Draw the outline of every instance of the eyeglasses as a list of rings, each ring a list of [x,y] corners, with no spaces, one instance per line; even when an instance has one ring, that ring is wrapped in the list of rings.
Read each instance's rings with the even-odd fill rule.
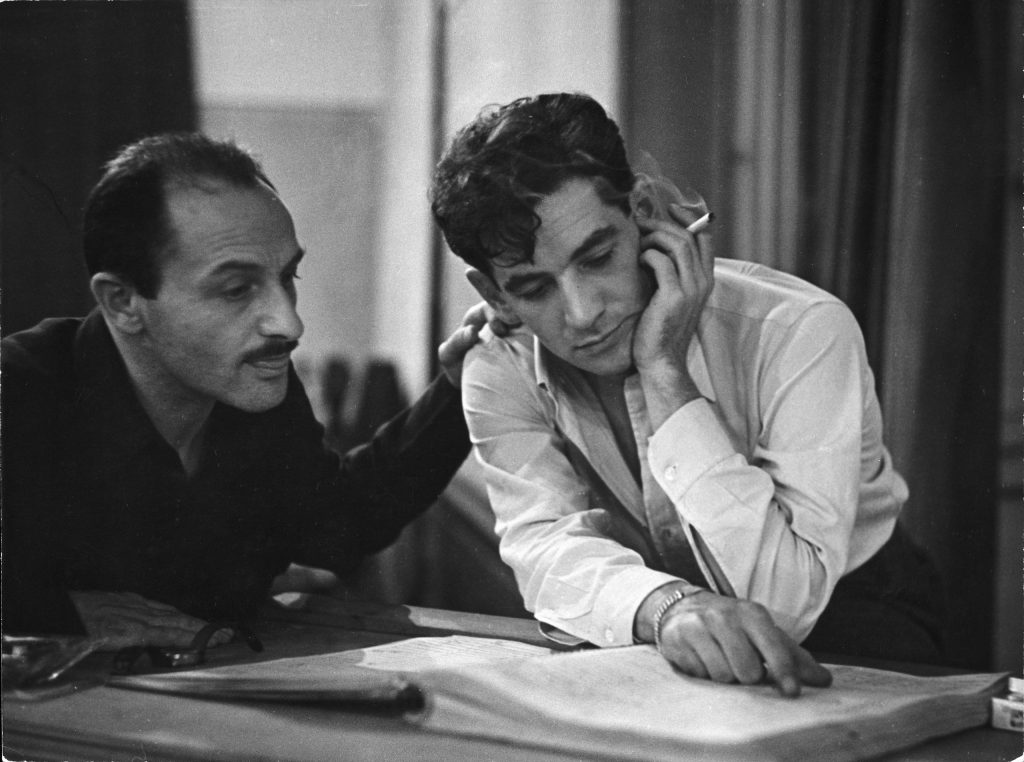
[[[116,675],[129,675],[140,658],[145,654],[154,668],[177,668],[201,665],[206,662],[206,650],[213,634],[224,629],[230,629],[234,633],[231,642],[244,642],[255,652],[260,652],[264,649],[262,643],[250,627],[245,624],[219,621],[209,623],[197,632],[189,646],[183,648],[151,646],[132,646],[121,649],[115,656],[112,671]]]

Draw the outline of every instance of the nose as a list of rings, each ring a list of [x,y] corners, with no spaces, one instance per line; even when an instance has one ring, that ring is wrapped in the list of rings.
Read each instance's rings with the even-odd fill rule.
[[[304,325],[296,310],[297,301],[293,293],[289,293],[288,289],[280,286],[270,290],[260,318],[259,329],[263,336],[279,338],[290,341],[299,339],[304,331]]]
[[[563,308],[566,325],[570,328],[576,330],[586,330],[592,326],[603,311],[603,302],[600,294],[596,289],[589,287],[579,279],[570,277],[564,282],[562,290],[563,296]]]

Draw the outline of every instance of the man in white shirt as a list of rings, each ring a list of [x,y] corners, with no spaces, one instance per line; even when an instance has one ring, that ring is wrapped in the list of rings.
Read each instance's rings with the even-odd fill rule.
[[[482,114],[457,135],[434,175],[433,212],[452,250],[472,266],[468,278],[505,321],[524,328],[503,339],[490,336],[468,356],[463,378],[463,401],[472,440],[484,469],[503,559],[513,568],[526,605],[540,620],[603,647],[650,641],[683,672],[720,681],[750,683],[770,678],[784,695],[797,695],[801,685],[827,685],[831,677],[799,643],[819,650],[928,661],[939,660],[938,617],[927,563],[903,537],[896,520],[908,492],[883,443],[880,411],[858,326],[845,305],[807,282],[757,265],[715,258],[698,209],[664,201],[630,168],[617,127],[597,102],[580,94],[552,94],[523,99]]]

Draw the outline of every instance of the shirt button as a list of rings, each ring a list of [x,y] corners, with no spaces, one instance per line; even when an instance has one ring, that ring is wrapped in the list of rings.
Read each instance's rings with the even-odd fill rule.
[[[604,636],[605,635],[606,642],[610,643],[614,642],[614,634],[611,628],[605,630]]]
[[[669,482],[674,482],[677,476],[677,467],[674,465],[670,465],[665,469],[664,476],[665,480]]]

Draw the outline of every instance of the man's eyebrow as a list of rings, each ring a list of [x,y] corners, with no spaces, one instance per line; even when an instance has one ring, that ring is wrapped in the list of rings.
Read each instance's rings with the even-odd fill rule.
[[[206,277],[217,277],[225,273],[242,272],[256,272],[264,269],[263,264],[258,261],[235,259],[231,259],[220,262],[207,273]],[[300,247],[286,265],[284,269],[287,270],[296,268],[307,252]]]
[[[587,237],[570,255],[569,261],[574,262],[588,253],[594,248],[615,237],[618,231],[613,225],[607,225],[591,232]],[[502,287],[508,292],[512,292],[527,286],[538,280],[546,277],[546,273],[524,273],[511,276]]]
[[[592,232],[587,237],[573,252],[570,257],[570,261],[574,261],[585,255],[592,249],[615,237],[617,230],[615,226],[608,225],[597,229]]]
[[[264,269],[260,263],[247,260],[233,260],[221,261],[206,274],[207,278],[217,277],[226,273],[243,272],[254,272]]]

